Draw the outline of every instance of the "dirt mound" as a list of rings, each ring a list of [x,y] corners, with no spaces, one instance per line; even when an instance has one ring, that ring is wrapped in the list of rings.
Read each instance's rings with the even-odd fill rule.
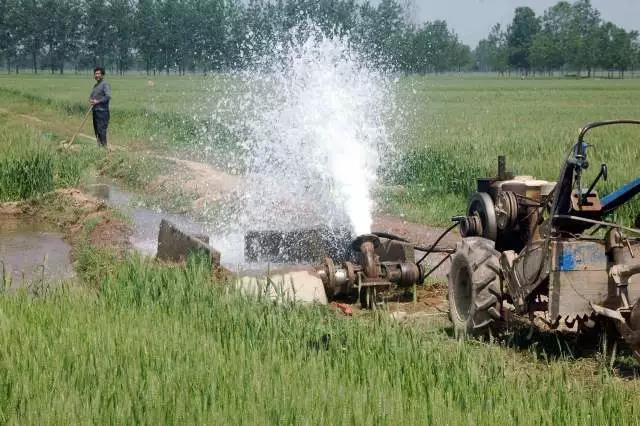
[[[21,203],[17,202],[6,202],[0,204],[0,217],[15,216],[23,214],[24,208]]]
[[[64,189],[60,189],[56,191],[57,195],[64,198],[70,202],[71,207],[88,211],[95,211],[102,210],[107,207],[104,202],[75,188],[66,188]]]

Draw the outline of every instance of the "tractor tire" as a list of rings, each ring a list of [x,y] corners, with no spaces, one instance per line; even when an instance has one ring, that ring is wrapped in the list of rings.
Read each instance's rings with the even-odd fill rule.
[[[478,337],[488,332],[492,323],[501,319],[501,270],[499,260],[500,253],[496,249],[493,241],[480,237],[469,237],[463,239],[457,246],[457,250],[453,256],[448,279],[449,316],[454,326],[454,331],[457,337]]]

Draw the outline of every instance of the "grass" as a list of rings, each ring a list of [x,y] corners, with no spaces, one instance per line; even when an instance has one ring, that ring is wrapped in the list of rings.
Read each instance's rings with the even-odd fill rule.
[[[95,150],[90,149],[77,153],[61,151],[57,150],[57,142],[53,140],[51,136],[23,125],[10,121],[6,114],[0,114],[0,179],[0,202],[28,199],[61,187],[77,186],[84,174],[97,160],[100,153]]]
[[[445,327],[417,328],[391,322],[383,312],[357,319],[342,318],[322,307],[306,308],[245,299],[211,280],[210,264],[195,258],[185,267],[168,267],[134,256],[123,259],[113,251],[80,244],[76,249],[78,283],[36,297],[22,293],[0,295],[0,423],[83,423],[378,424],[635,424],[640,415],[636,402],[640,386],[637,380],[626,381],[613,374],[604,356],[582,358],[567,350],[547,351],[554,345],[564,347],[556,336],[549,346],[517,350],[507,344],[454,341]],[[638,107],[631,102],[638,82],[584,82],[403,79],[398,90],[407,113],[399,122],[406,137],[402,141],[406,160],[393,179],[404,187],[402,191],[382,191],[380,195],[397,212],[432,224],[460,210],[477,174],[493,174],[495,155],[505,152],[516,171],[553,179],[577,127],[590,119],[609,118],[609,114],[638,115]],[[0,77],[0,106],[13,112],[1,114],[0,156],[9,165],[47,153],[38,160],[51,164],[41,181],[61,186],[75,184],[90,167],[97,167],[141,190],[163,167],[137,154],[146,149],[183,149],[199,131],[178,99],[201,95],[199,79],[159,79],[152,90],[143,77],[111,79],[120,103],[114,103],[113,138],[135,154],[115,153],[105,157],[85,143],[76,155],[60,157],[50,147],[79,123],[86,94],[84,77],[4,77]],[[604,133],[617,141],[596,137],[598,156],[611,148],[621,159],[611,163],[612,185],[634,176],[636,134],[622,129]],[[46,120],[45,124],[30,119],[27,127],[15,114],[34,115]],[[89,218],[82,231],[90,233],[99,223]],[[19,179],[14,171],[8,187],[14,188]],[[153,124],[164,117],[170,117],[169,124]],[[40,182],[33,193],[44,191]]]
[[[209,263],[195,258],[185,267],[167,267],[134,256],[90,276],[100,294],[76,292],[70,289],[35,298],[22,294],[1,297],[0,360],[0,420],[5,423],[121,423],[342,424],[492,424],[505,422],[523,424],[631,424],[638,418],[637,381],[625,382],[608,374],[604,368],[595,377],[580,373],[581,363],[562,359],[539,359],[494,345],[456,342],[441,329],[423,330],[399,325],[381,315],[370,320],[341,318],[321,307],[306,308],[248,300],[212,282]],[[86,252],[85,268],[98,271],[104,254]]]
[[[476,177],[492,176],[497,172],[497,155],[506,154],[509,168],[518,173],[549,180],[557,180],[562,161],[577,135],[577,130],[587,122],[604,119],[640,117],[640,104],[634,101],[640,94],[640,80],[554,79],[524,80],[467,76],[463,77],[404,77],[396,86],[396,114],[389,119],[396,145],[400,147],[400,162],[394,165],[393,183],[405,186],[405,191],[387,195],[384,208],[391,213],[404,214],[408,219],[435,224],[445,224],[451,216],[462,212]],[[243,135],[231,133],[221,122],[230,111],[217,112],[217,100],[233,98],[243,86],[226,76],[156,77],[129,75],[124,77],[108,76],[114,90],[112,133],[118,142],[133,150],[150,148],[162,152],[177,152],[183,156],[212,162],[226,168]],[[33,112],[78,123],[85,108],[84,101],[92,81],[90,76],[1,75],[0,79],[1,107],[6,106],[24,113]],[[599,189],[605,193],[637,176],[636,148],[639,129],[629,126],[594,130],[588,141],[597,147],[591,151],[591,164],[609,163],[610,180]],[[620,217],[628,223],[640,212],[638,201],[622,209]],[[592,167],[588,174],[595,176],[597,167]]]
[[[220,93],[229,94],[236,87],[229,77],[219,76],[178,78],[161,76],[151,78],[138,75],[108,76],[108,80],[113,87],[114,95],[111,111],[110,133],[118,135],[118,142],[134,148],[153,147],[160,150],[182,151],[186,155],[202,158],[205,154],[210,158],[217,158],[217,154],[236,148],[238,142],[226,127],[211,119],[212,107]],[[88,107],[87,100],[93,81],[92,77],[73,75],[62,76],[26,75],[0,75],[0,94],[7,99],[0,106],[7,105],[16,110],[16,104],[21,104],[22,112],[45,110],[53,116],[75,117],[78,124]],[[211,140],[215,141],[222,151],[207,154],[204,149]]]
[[[616,118],[640,118],[640,105],[634,99],[640,95],[640,80],[564,80],[556,79],[522,80],[476,78],[439,78],[407,77],[398,86],[398,99],[402,112],[397,131],[399,145],[403,146],[403,160],[396,168],[395,182],[407,186],[407,191],[395,197],[397,213],[409,205],[409,214],[428,222],[444,224],[452,214],[459,213],[464,209],[464,201],[475,185],[475,177],[494,176],[497,172],[497,155],[507,155],[508,168],[519,174],[530,175],[553,181],[557,180],[562,162],[577,137],[578,129],[588,122]],[[605,193],[638,176],[637,145],[640,135],[638,125],[594,130],[587,140],[597,148],[589,153],[592,166],[586,181],[596,176],[599,162],[605,161],[609,164],[610,178],[606,185],[600,187],[600,192]],[[620,214],[628,222],[640,212],[640,204],[637,200]],[[443,207],[439,208],[428,207],[432,202]],[[451,194],[459,201],[452,203]]]

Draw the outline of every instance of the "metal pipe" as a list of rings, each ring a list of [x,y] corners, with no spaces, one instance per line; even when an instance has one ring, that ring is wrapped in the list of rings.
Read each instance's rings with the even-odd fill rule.
[[[586,133],[595,128],[608,125],[623,124],[636,124],[640,125],[640,121],[634,120],[622,119],[624,120],[608,120],[589,123],[584,127],[580,131],[578,138],[578,142],[581,143]]]

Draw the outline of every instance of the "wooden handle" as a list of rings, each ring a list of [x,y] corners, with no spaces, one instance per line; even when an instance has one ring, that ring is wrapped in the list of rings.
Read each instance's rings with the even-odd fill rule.
[[[84,117],[80,126],[70,141],[67,145],[67,147],[71,146],[80,132],[84,126],[93,108],[93,105],[91,105]]]

